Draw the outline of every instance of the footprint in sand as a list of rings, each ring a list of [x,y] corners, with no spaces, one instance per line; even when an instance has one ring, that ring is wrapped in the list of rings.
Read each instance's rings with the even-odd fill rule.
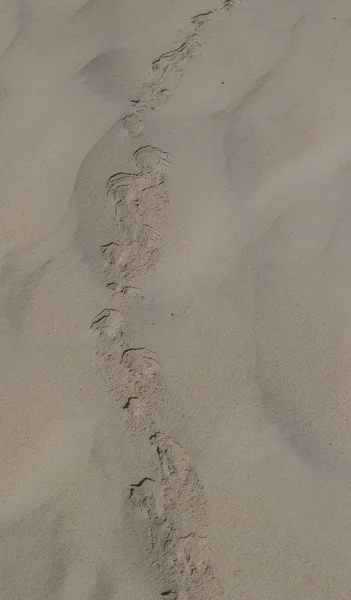
[[[134,154],[134,158],[136,163],[140,170],[149,173],[163,172],[169,165],[170,163],[170,157],[169,153],[165,152],[154,146],[149,145],[139,148]]]
[[[91,330],[96,333],[100,336],[104,336],[110,340],[113,340],[122,336],[122,319],[121,315],[119,311],[115,309],[103,309],[93,320],[91,326]]]
[[[160,372],[161,368],[155,353],[145,348],[130,348],[123,352],[121,361],[128,369],[133,376],[137,379],[143,378],[150,379],[154,377]]]

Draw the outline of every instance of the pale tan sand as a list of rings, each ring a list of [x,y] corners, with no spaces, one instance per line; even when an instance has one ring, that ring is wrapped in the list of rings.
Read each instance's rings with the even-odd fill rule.
[[[351,591],[351,484],[350,322],[351,290],[350,261],[351,117],[350,98],[351,6],[349,1],[305,0],[180,0],[127,0],[0,0],[0,192],[1,196],[0,347],[1,430],[0,441],[0,600],[349,600]]]

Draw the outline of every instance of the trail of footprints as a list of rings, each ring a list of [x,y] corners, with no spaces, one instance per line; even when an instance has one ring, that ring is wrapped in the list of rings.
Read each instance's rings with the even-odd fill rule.
[[[185,452],[173,439],[157,430],[156,416],[162,417],[162,389],[160,361],[153,351],[142,347],[136,348],[128,346],[123,334],[123,320],[120,312],[114,308],[106,308],[93,319],[90,330],[101,340],[99,346],[111,383],[111,388],[121,400],[120,407],[126,416],[126,422],[131,434],[139,438],[142,434],[148,439],[155,461],[155,474],[151,477],[147,476],[129,486],[125,495],[126,517],[144,531],[148,553],[159,585],[160,597],[169,600],[200,600],[220,598],[223,594],[211,565],[211,551],[207,542],[206,525],[206,511],[203,487]],[[135,168],[128,172],[117,172],[109,178],[106,189],[111,216],[115,224],[115,239],[101,245],[101,252],[105,285],[111,290],[113,298],[116,294],[133,297],[141,295],[140,288],[134,283],[156,262],[161,244],[161,236],[168,200],[165,184],[165,173],[171,161],[168,153],[154,146],[146,145],[136,150],[133,157]],[[219,9],[228,11],[240,4],[240,0],[224,0],[221,8],[197,15],[191,19],[192,31],[176,49],[163,54],[153,62],[149,79],[142,86],[138,98],[132,101],[133,110],[123,118],[123,124],[131,137],[140,136],[144,128],[143,113],[156,110],[163,104],[180,81],[186,61],[200,51],[198,32]]]
[[[101,251],[105,267],[106,285],[112,290],[137,296],[136,288],[128,284],[138,275],[142,275],[151,266],[155,263],[161,243],[160,231],[165,215],[165,207],[168,201],[164,180],[164,173],[170,161],[169,155],[158,148],[149,145],[139,148],[134,154],[135,171],[131,172],[118,172],[110,177],[107,184],[107,193],[111,201],[112,217],[115,221],[116,239],[101,246]]]
[[[172,93],[179,85],[181,81],[183,73],[183,66],[192,57],[201,52],[201,46],[198,33],[214,15],[220,11],[225,11],[230,12],[234,9],[242,6],[243,0],[223,0],[221,7],[194,16],[190,21],[192,26],[192,30],[176,48],[168,52],[161,54],[152,64],[151,72],[148,79],[141,87],[138,97],[131,101],[133,109],[123,120],[124,125],[129,134],[136,137],[142,133],[144,129],[143,114],[159,109],[170,97]]]
[[[179,85],[183,73],[182,66],[187,60],[200,51],[200,45],[196,31],[203,23],[193,21],[194,31],[175,49],[162,55],[152,63],[152,69],[148,80],[141,86],[139,97],[131,101],[134,110],[124,118],[124,125],[130,135],[137,136],[141,134],[144,128],[144,124],[142,120],[143,113],[156,110],[166,103],[174,89]]]

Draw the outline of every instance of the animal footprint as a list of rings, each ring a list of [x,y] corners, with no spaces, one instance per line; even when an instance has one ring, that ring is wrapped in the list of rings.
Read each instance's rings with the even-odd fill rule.
[[[122,324],[122,319],[121,315],[119,311],[115,309],[104,309],[93,319],[91,327],[92,331],[98,332],[99,336],[104,336],[112,340],[116,338],[121,336],[122,332],[121,328]]]

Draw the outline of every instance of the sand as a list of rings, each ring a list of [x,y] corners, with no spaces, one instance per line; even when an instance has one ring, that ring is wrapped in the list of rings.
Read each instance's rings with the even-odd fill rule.
[[[0,242],[0,388],[1,392],[0,449],[0,598],[6,600],[349,600],[351,592],[351,401],[351,236],[351,141],[350,79],[351,5],[347,0],[149,0],[0,0],[0,193],[1,197]]]

